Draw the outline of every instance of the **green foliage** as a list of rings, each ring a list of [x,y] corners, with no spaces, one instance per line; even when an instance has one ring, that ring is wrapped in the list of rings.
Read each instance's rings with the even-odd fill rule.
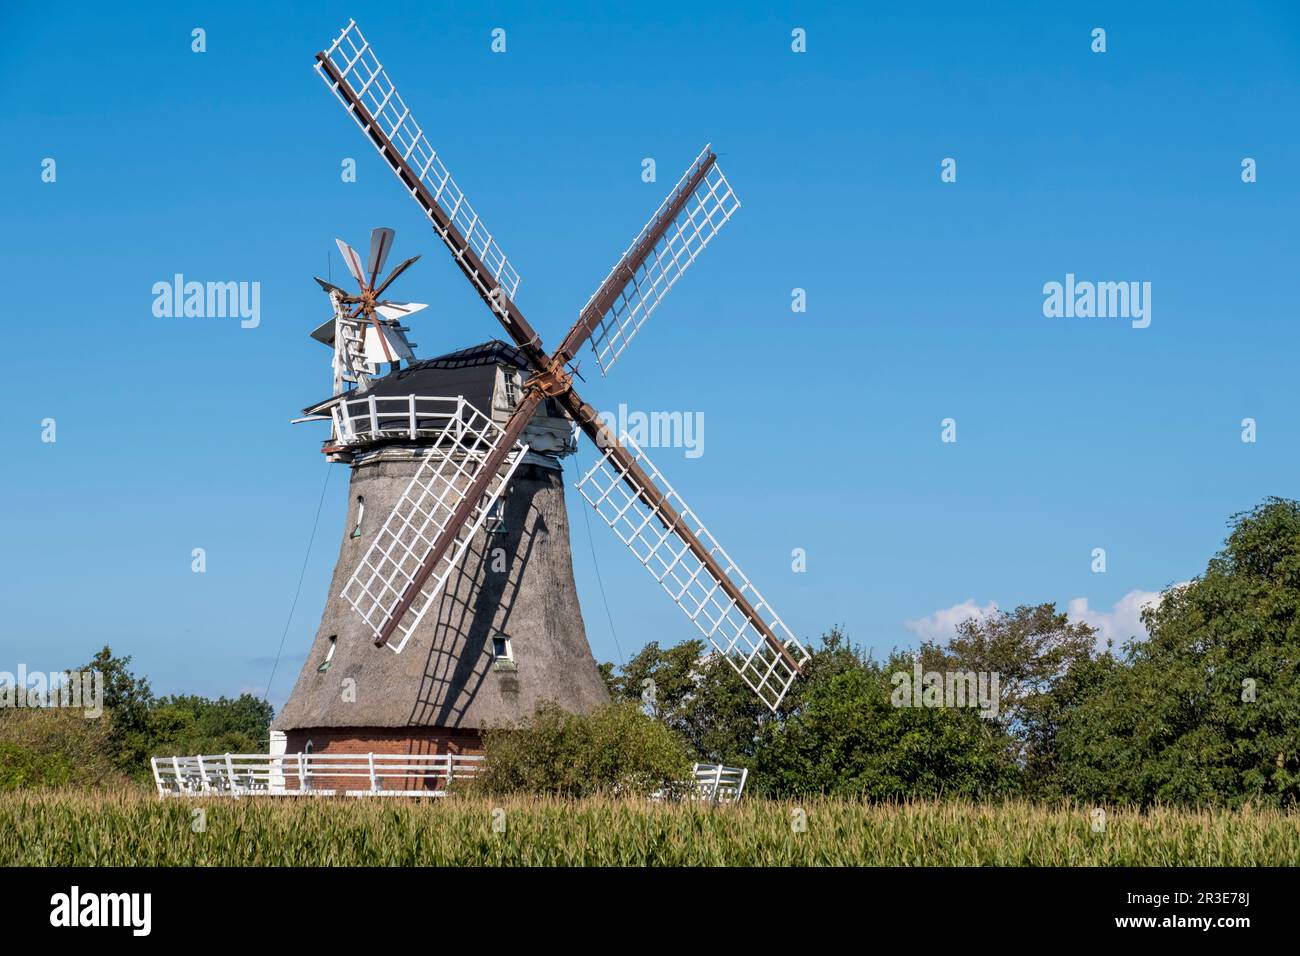
[[[141,776],[146,773],[149,754],[148,720],[154,700],[147,678],[138,678],[129,670],[130,656],[116,657],[106,644],[89,662],[79,669],[83,671],[95,670],[102,674],[104,686],[104,706],[110,718],[109,750],[116,765],[126,772]]]
[[[615,696],[617,691],[619,678],[614,673],[615,664],[608,662],[598,664],[598,672],[608,691],[611,697]]]
[[[1025,751],[1035,742],[1041,742],[1043,713],[1053,706],[1051,692],[1073,664],[1091,659],[1096,643],[1096,629],[1085,623],[1070,621],[1065,613],[1058,613],[1054,604],[1046,603],[1034,606],[1018,606],[1013,612],[997,611],[987,617],[973,617],[958,625],[956,636],[945,645],[925,641],[921,647],[921,660],[924,670],[997,673],[999,681],[998,723],[1016,742],[1019,756],[1029,759],[1031,755]]]
[[[46,753],[21,747],[6,741],[0,741],[0,791],[62,786],[70,783],[75,767],[70,757],[59,753]]]
[[[717,654],[702,656],[703,644],[692,640],[665,651],[652,643],[624,666],[614,684],[615,695],[629,701],[640,699],[648,681],[653,681],[654,697],[646,708],[685,742],[698,760],[750,767],[753,791],[782,796],[817,793],[853,794],[885,799],[945,794],[971,796],[1009,793],[1018,786],[1018,771],[1009,758],[1006,734],[971,711],[897,708],[891,704],[889,675],[896,670],[911,670],[911,659],[896,658],[881,666],[862,656],[837,627],[823,637],[812,658],[775,715],[762,705],[726,660]]]
[[[695,690],[704,652],[704,642],[697,640],[689,640],[668,649],[662,649],[657,642],[649,643],[615,675],[612,664],[606,665],[611,696],[618,699],[643,701],[651,715],[671,725],[680,723],[682,702]]]
[[[981,718],[975,709],[898,707],[891,702],[891,675],[897,671],[911,672],[912,658],[897,654],[881,665],[863,658],[854,667],[837,667],[809,680],[798,709],[771,731],[758,753],[754,774],[754,790],[780,796],[816,793],[861,796],[879,800],[941,797],[989,798],[1012,794],[1020,787],[1019,771],[1009,756],[1006,734],[994,723]]]
[[[540,706],[532,718],[512,726],[488,728],[484,732],[485,770],[473,784],[489,793],[529,793],[576,797],[605,793],[645,795],[690,777],[691,764],[684,746],[666,726],[646,715],[634,704],[618,701],[599,708],[588,715],[570,714],[549,702]]]
[[[615,700],[640,702],[646,711],[686,742],[694,756],[704,762],[748,765],[752,760],[761,726],[770,718],[770,712],[759,702],[730,665],[719,654],[706,655],[703,641],[689,640],[666,650],[653,641],[614,675],[609,664],[611,693]]]
[[[702,663],[694,692],[684,697],[677,707],[676,729],[701,762],[753,767],[765,730],[774,719],[767,707],[762,704],[731,665],[722,656],[714,654]]]
[[[718,655],[701,657],[698,641],[663,650],[653,643],[611,679],[616,695],[638,700],[643,681],[653,680],[658,695],[650,709],[703,759],[751,767],[754,790],[780,796],[811,793],[858,794],[881,799],[951,795],[982,797],[1018,792],[1053,801],[1189,806],[1257,803],[1288,807],[1300,802],[1300,503],[1276,498],[1233,518],[1225,546],[1196,581],[1167,590],[1144,618],[1150,638],[1128,643],[1120,656],[1095,650],[1096,633],[1045,603],[962,623],[951,642],[924,644],[919,653],[923,670],[993,672],[999,676],[999,714],[990,721],[967,709],[899,708],[889,704],[888,674],[910,669],[912,661],[897,656],[880,666],[856,652],[837,629],[828,634],[775,716],[765,712]]]
[[[147,729],[151,755],[243,753],[265,752],[273,710],[270,704],[247,694],[234,699],[224,697],[214,700],[193,695],[175,696],[158,700],[148,716]]]
[[[111,760],[110,729],[106,718],[87,719],[81,710],[61,709],[24,709],[0,709],[0,790],[117,783],[122,779]]]
[[[1159,607],[1144,614],[1150,639],[1128,645],[1125,663],[1082,678],[1092,690],[1058,715],[1056,772],[1058,789],[1086,799],[1149,805],[1158,802],[1186,805],[1260,803],[1291,807],[1300,794],[1300,503],[1273,498],[1249,512],[1234,515],[1225,548],[1210,561],[1204,574],[1186,586],[1167,590]]]
[[[1024,740],[1026,778],[1032,793],[1041,798],[1057,801],[1079,798],[1099,802],[1097,795],[1106,790],[1095,769],[1087,766],[1077,751],[1078,725],[1062,735],[1062,730],[1078,712],[1082,704],[1100,694],[1117,691],[1117,685],[1111,685],[1122,669],[1122,665],[1109,651],[1098,656],[1075,661],[1039,699],[1027,727]]]
[[[223,697],[216,700],[190,695],[155,698],[146,679],[136,677],[129,669],[130,657],[115,657],[106,645],[86,667],[101,670],[104,675],[106,708],[111,717],[113,754],[118,766],[136,778],[143,779],[149,775],[149,757],[161,755],[207,753],[254,753],[266,750],[273,707],[247,693],[235,699]]]
[[[136,677],[130,670],[131,657],[116,657],[107,645],[81,670],[97,670],[103,675],[104,713],[101,719],[85,719],[81,710],[55,709],[0,709],[0,744],[4,759],[0,775],[0,787],[115,785],[128,776],[144,781],[150,777],[149,758],[154,755],[265,752],[273,710],[269,704],[250,695],[213,700],[193,695],[154,698],[148,680]]]

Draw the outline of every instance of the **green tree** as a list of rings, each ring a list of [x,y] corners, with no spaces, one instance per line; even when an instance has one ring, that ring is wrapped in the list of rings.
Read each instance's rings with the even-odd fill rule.
[[[838,626],[822,637],[802,675],[796,680],[775,715],[760,701],[723,654],[707,652],[703,641],[691,640],[664,650],[655,641],[649,644],[613,676],[613,665],[604,665],[611,678],[611,692],[615,699],[643,701],[650,713],[686,741],[696,761],[752,767],[765,733],[798,709],[808,686],[841,671],[858,666],[860,659]],[[643,700],[651,681],[653,701]]]
[[[1056,772],[1063,788],[1086,800],[1138,803],[1295,805],[1300,795],[1300,503],[1272,497],[1253,510],[1232,516],[1226,544],[1195,581],[1165,591],[1158,606],[1143,613],[1150,638],[1127,645],[1125,665],[1097,675],[1093,691],[1057,716]]]
[[[862,796],[872,799],[951,797],[980,798],[1010,796],[1020,785],[1020,772],[1009,755],[1006,736],[997,724],[983,720],[973,708],[895,707],[891,701],[892,673],[912,671],[912,657],[898,652],[881,664],[860,656],[850,665],[842,648],[836,648],[822,670],[812,668],[795,709],[766,733],[758,751],[753,777],[756,790],[779,796],[819,793]]]
[[[648,643],[638,654],[619,669],[619,675],[613,678],[612,695],[615,699],[639,701],[645,704],[649,713],[675,729],[679,730],[685,701],[697,690],[704,652],[704,642],[697,640],[689,640],[668,649],[662,649],[657,642]]]
[[[1042,725],[1045,713],[1056,706],[1051,692],[1074,664],[1091,659],[1097,637],[1095,628],[1083,622],[1072,622],[1050,602],[1032,606],[1019,606],[1013,612],[999,611],[985,617],[971,617],[958,625],[956,635],[945,644],[929,641],[921,644],[921,662],[924,670],[986,672],[998,676],[999,708],[996,719],[1015,743],[1017,759],[1030,759],[1029,748],[1049,743]]]
[[[149,713],[147,724],[148,753],[152,756],[182,754],[261,753],[267,749],[273,707],[248,693],[236,698],[223,697],[213,700],[195,695],[180,695],[159,699]]]
[[[1108,650],[1100,655],[1072,662],[1067,670],[1038,701],[1027,723],[1024,744],[1026,775],[1032,795],[1051,801],[1093,798],[1107,791],[1108,782],[1103,777],[1117,766],[1123,766],[1128,758],[1122,755],[1123,738],[1097,739],[1097,743],[1114,751],[1110,759],[1095,761],[1084,760],[1078,746],[1088,738],[1078,717],[1084,703],[1105,694],[1124,695],[1123,679],[1127,676],[1127,667]]]
[[[700,660],[696,688],[681,701],[675,725],[676,731],[687,743],[696,759],[700,762],[752,767],[764,730],[774,719],[770,711],[744,682],[733,666],[722,655],[714,654]]]
[[[110,647],[105,645],[83,669],[99,671],[103,676],[105,710],[109,728],[107,745],[115,766],[135,777],[144,778],[150,774],[149,757],[179,754],[265,752],[273,710],[269,704],[249,694],[214,700],[195,695],[177,695],[156,699],[146,678],[136,676],[130,669],[131,656],[115,656]]]
[[[155,701],[147,678],[137,678],[129,669],[132,656],[117,657],[106,644],[81,670],[95,670],[102,675],[104,690],[104,704],[109,723],[109,743],[114,761],[122,770],[142,777],[147,770],[147,758],[149,754],[149,713]]]

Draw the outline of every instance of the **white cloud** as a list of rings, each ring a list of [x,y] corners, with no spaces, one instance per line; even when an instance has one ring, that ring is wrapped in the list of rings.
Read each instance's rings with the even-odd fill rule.
[[[997,603],[991,601],[982,607],[976,603],[974,599],[967,600],[924,617],[904,622],[905,627],[922,641],[935,641],[944,642],[955,636],[957,625],[971,617],[986,618],[999,610]]]
[[[1086,623],[1098,630],[1097,648],[1104,648],[1107,640],[1113,640],[1117,650],[1130,638],[1146,639],[1147,634],[1140,617],[1142,609],[1147,605],[1158,606],[1163,592],[1135,589],[1125,594],[1108,610],[1090,608],[1087,597],[1072,598],[1067,605],[1066,612],[1071,621]],[[917,619],[904,621],[905,627],[920,640],[944,642],[956,635],[957,625],[971,617],[986,618],[999,610],[999,605],[993,600],[982,606],[973,599],[968,600]]]
[[[1147,606],[1158,607],[1162,597],[1162,592],[1135,589],[1122,596],[1109,611],[1090,608],[1087,597],[1080,597],[1069,600],[1066,613],[1072,621],[1087,623],[1098,630],[1098,647],[1103,649],[1108,639],[1113,640],[1117,651],[1127,640],[1135,637],[1144,641],[1148,636],[1140,617],[1142,609]],[[1172,587],[1183,587],[1188,582],[1183,582]]]

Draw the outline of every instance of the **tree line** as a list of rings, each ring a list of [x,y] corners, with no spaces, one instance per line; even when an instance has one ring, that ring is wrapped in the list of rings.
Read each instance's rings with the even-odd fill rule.
[[[1300,795],[1300,502],[1272,497],[1248,512],[1233,515],[1223,548],[1191,583],[1168,588],[1142,615],[1147,637],[1099,647],[1095,629],[1070,619],[1049,602],[964,621],[951,639],[873,659],[836,628],[826,634],[775,715],[758,702],[727,662],[695,641],[664,649],[653,642],[622,667],[602,666],[614,699],[638,704],[676,735],[698,760],[750,767],[753,790],[775,796],[829,793],[888,800],[911,798],[1029,799],[1134,805],[1294,805]],[[899,706],[899,685],[916,672],[998,674],[996,715],[986,716],[975,706]]]
[[[623,666],[601,665],[613,702],[589,716],[566,714],[553,706],[516,725],[486,729],[490,790],[582,794],[600,789],[650,793],[689,772],[691,760],[750,768],[750,792],[778,797],[822,793],[882,800],[953,798],[996,800],[1008,798],[1144,806],[1293,806],[1300,795],[1300,502],[1274,497],[1230,519],[1226,543],[1194,581],[1167,589],[1143,614],[1146,637],[1099,647],[1097,631],[1044,603],[966,620],[950,639],[874,658],[833,627],[814,648],[810,662],[774,714],[759,702],[726,660],[693,640],[665,649],[651,642]],[[213,700],[193,695],[158,697],[107,646],[85,667],[104,673],[107,720],[85,720],[77,711],[0,709],[0,789],[147,777],[152,755],[265,751],[273,708],[251,695]],[[902,687],[918,674],[996,674],[978,688],[996,699],[959,706],[924,687]]]
[[[266,752],[273,706],[249,694],[212,699],[197,695],[155,696],[148,680],[131,672],[131,656],[116,656],[107,645],[77,671],[98,671],[103,677],[104,719],[86,719],[81,709],[0,708],[0,790],[56,786],[103,786],[150,778],[150,758],[155,755]]]

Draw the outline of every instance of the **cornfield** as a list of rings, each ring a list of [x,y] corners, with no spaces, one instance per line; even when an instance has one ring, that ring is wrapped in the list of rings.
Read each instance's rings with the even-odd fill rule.
[[[0,793],[0,863],[7,865],[98,866],[449,866],[782,866],[929,865],[1206,866],[1290,865],[1300,861],[1300,816],[1273,811],[1108,811],[1103,820],[1094,809],[1051,809],[1025,804],[982,805],[953,802],[879,805],[830,798],[791,802],[751,800],[732,806],[666,804],[598,798],[570,801],[543,799],[488,800],[470,796],[425,801],[331,798],[160,799],[138,790],[106,793],[56,791]]]

